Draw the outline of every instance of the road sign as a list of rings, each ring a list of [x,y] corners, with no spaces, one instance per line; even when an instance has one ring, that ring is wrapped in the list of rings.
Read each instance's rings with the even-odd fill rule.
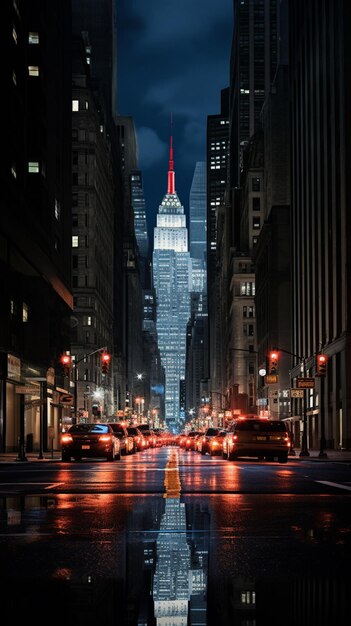
[[[72,405],[73,403],[73,396],[74,395],[66,393],[68,394],[62,394],[60,397],[60,404],[67,405]]]
[[[278,375],[273,374],[269,374],[265,376],[265,380],[266,384],[274,384],[278,382]]]
[[[296,380],[296,384],[297,388],[303,388],[301,389],[308,388],[314,388],[315,386],[315,382],[314,378],[308,377],[298,377]]]
[[[18,394],[23,394],[40,395],[40,390],[38,386],[32,386],[26,385],[28,386],[16,386],[14,391]]]
[[[291,388],[290,392],[291,398],[303,398],[304,396],[304,391],[303,389]]]

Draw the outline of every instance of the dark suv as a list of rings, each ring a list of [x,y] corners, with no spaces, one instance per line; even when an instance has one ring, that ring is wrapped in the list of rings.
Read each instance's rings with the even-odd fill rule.
[[[280,463],[286,463],[291,443],[289,432],[285,423],[279,420],[263,419],[249,419],[235,420],[230,427],[223,441],[223,457],[232,460],[242,456],[264,458],[268,461],[272,461],[277,456]]]

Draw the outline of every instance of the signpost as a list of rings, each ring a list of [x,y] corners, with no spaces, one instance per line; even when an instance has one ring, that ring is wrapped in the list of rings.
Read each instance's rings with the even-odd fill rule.
[[[302,389],[295,388],[291,388],[290,393],[291,398],[303,398],[304,396],[304,390]]]
[[[297,377],[296,382],[296,384],[297,388],[302,389],[314,388],[315,386],[315,379],[310,377]]]

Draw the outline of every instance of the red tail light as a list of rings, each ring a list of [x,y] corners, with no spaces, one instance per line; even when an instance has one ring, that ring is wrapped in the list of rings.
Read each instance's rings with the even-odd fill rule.
[[[111,442],[112,438],[112,436],[110,435],[102,435],[99,437],[99,441],[104,442]]]
[[[61,437],[61,442],[66,444],[68,443],[72,443],[73,441],[73,439],[71,435],[69,434],[63,434]]]

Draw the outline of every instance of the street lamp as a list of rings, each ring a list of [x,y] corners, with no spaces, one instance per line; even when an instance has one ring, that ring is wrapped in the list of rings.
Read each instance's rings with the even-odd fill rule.
[[[78,400],[77,396],[78,392],[78,369],[77,365],[88,358],[95,353],[102,352],[106,353],[108,347],[104,346],[87,354],[85,354],[79,359],[73,360],[74,372],[74,415],[72,419],[72,423],[76,423],[77,421]]]

